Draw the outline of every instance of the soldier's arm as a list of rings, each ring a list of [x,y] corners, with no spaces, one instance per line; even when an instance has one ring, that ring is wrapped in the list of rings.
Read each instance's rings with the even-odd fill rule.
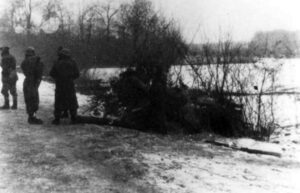
[[[38,81],[41,81],[42,79],[43,74],[44,64],[43,65],[42,61],[39,61],[37,66],[36,77]]]
[[[16,70],[16,61],[15,57],[12,56],[11,60],[11,64],[10,68],[13,70]]]
[[[40,59],[40,57],[37,57],[35,62],[35,66],[34,67],[33,72],[35,83],[37,87],[39,86],[42,79],[43,71],[43,64]]]

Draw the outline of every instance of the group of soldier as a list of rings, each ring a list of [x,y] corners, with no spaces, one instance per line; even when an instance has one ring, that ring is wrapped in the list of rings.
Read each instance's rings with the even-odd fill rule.
[[[78,78],[80,74],[76,62],[72,59],[70,49],[59,47],[57,51],[57,58],[50,72],[50,76],[54,79],[56,87],[55,92],[54,115],[54,119],[51,123],[56,125],[60,124],[60,118],[71,116],[71,123],[76,123],[78,105],[74,83],[74,80]],[[28,116],[28,124],[43,124],[42,120],[36,117],[39,106],[39,87],[42,80],[43,72],[43,63],[33,47],[28,47],[25,52],[25,57],[21,64],[21,68],[25,76],[25,79],[23,83],[23,90],[26,109]],[[2,88],[1,92],[4,97],[4,105],[0,108],[3,110],[11,109],[15,110],[18,109],[18,99],[16,85],[18,78],[16,67],[16,59],[10,52],[9,47],[2,47],[1,50],[2,84]],[[10,106],[9,97],[9,93],[11,94],[13,101],[12,107]]]

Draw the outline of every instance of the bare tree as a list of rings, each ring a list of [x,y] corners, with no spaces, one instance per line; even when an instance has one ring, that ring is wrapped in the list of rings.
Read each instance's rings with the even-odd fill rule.
[[[21,18],[19,17],[23,14],[21,12],[22,4],[22,0],[11,0],[9,4],[9,8],[4,13],[1,18],[1,22],[2,28],[6,28],[3,30],[15,33],[16,32],[16,28],[21,22]]]
[[[32,28],[33,24],[32,21],[32,17],[33,7],[32,0],[23,0],[25,16],[26,20],[25,19],[26,23],[26,28],[27,34],[31,33]]]
[[[66,32],[70,32],[71,30],[71,14],[69,10],[63,6],[59,0],[49,0],[44,9],[43,10],[43,20],[44,22],[48,22],[52,20],[50,19],[54,19],[57,20],[59,28],[58,27],[59,32],[65,33]]]
[[[15,32],[17,27],[21,27],[25,30],[28,35],[32,32],[34,25],[32,17],[34,9],[38,7],[41,3],[41,1],[25,0],[12,0],[14,1],[10,1],[10,3],[8,11],[6,12],[6,16],[4,16],[5,19],[1,23],[5,22],[7,27],[8,27],[10,32]]]
[[[114,8],[111,3],[111,2],[106,3],[108,4],[99,7],[97,12],[100,16],[104,25],[106,30],[106,35],[108,39],[111,36],[111,32],[114,21],[114,18],[117,14],[119,10],[120,9]]]
[[[275,121],[273,92],[276,92],[276,78],[280,69],[280,64],[272,65],[262,59],[257,61],[249,58],[249,62],[239,63],[244,56],[242,54],[252,55],[244,51],[242,45],[234,43],[229,38],[214,44],[212,43],[203,44],[199,50],[197,56],[191,55],[187,58],[187,62],[190,66],[192,71],[191,73],[194,80],[194,88],[204,92],[206,96],[213,99],[217,104],[221,104],[222,108],[229,109],[233,108],[234,111],[228,111],[227,118],[232,120],[236,125],[232,129],[240,134],[267,140],[272,133],[276,125]],[[235,109],[239,109],[240,113],[235,115]],[[243,124],[238,125],[239,121]],[[269,42],[265,40],[264,44]]]

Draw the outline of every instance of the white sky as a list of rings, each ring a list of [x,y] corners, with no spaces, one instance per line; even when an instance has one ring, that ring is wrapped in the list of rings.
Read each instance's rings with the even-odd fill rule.
[[[198,26],[200,25],[200,32],[195,39],[198,40],[202,37],[205,36],[211,39],[214,39],[218,37],[220,33],[231,33],[235,40],[248,40],[253,36],[256,31],[265,30],[283,29],[296,31],[300,30],[300,0],[152,0],[157,4],[168,14],[179,20],[185,35],[190,39],[197,31]]]
[[[250,40],[256,31],[261,31],[279,29],[283,29],[295,31],[300,31],[300,0],[151,0],[154,4],[156,8],[160,10],[165,16],[173,18],[179,22],[184,35],[189,42],[196,33],[194,41],[199,42],[204,38],[215,40],[219,37],[219,34],[231,33],[234,40]],[[74,9],[80,5],[96,0],[65,0],[66,3],[75,5]],[[4,5],[11,0],[0,0],[0,12]],[[128,0],[114,0],[115,2],[122,1],[130,1]],[[105,2],[108,0],[97,0],[101,2]]]

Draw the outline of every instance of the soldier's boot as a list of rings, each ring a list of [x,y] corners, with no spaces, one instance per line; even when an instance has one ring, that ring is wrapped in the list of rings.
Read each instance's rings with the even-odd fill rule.
[[[59,125],[60,123],[60,118],[56,117],[52,122],[53,125]]]
[[[54,112],[54,116],[55,118],[52,122],[53,125],[59,125],[60,123],[60,117],[61,119],[62,111],[59,109],[55,108]]]
[[[6,97],[4,99],[4,104],[1,108],[0,106],[0,109],[9,109],[10,108],[9,105],[9,99],[10,98]]]
[[[43,121],[42,120],[35,117],[34,114],[30,114],[28,119],[28,123],[30,124],[34,124],[39,125],[43,124]]]
[[[17,97],[14,97],[13,100],[13,106],[12,104],[11,109],[16,110],[18,107],[17,102],[18,104]]]
[[[77,114],[77,110],[70,110],[71,118],[71,124],[77,124],[78,123]]]

